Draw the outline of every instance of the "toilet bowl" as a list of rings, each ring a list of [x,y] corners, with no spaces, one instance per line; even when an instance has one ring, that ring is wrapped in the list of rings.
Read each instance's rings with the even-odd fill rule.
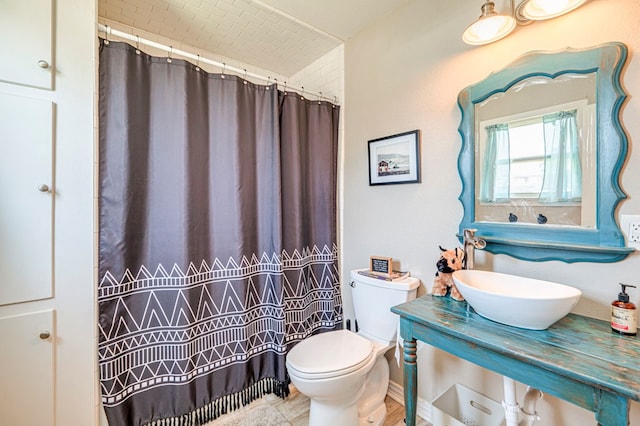
[[[356,333],[346,330],[331,331],[312,336],[299,343],[288,352],[286,363],[289,375],[294,386],[310,399],[309,426],[347,426],[382,425],[386,416],[386,408],[384,403],[389,381],[389,367],[384,354],[394,346],[397,328],[397,318],[389,309],[393,306],[414,298],[420,282],[414,278],[391,282],[360,275],[357,270],[351,272],[351,283],[356,317],[360,330]]]

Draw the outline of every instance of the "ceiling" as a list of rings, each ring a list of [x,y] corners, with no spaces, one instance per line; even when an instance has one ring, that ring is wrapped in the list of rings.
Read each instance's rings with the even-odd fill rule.
[[[98,13],[101,18],[174,40],[183,44],[232,59],[286,76],[292,75],[341,44],[361,30],[383,17],[410,0],[98,0]]]

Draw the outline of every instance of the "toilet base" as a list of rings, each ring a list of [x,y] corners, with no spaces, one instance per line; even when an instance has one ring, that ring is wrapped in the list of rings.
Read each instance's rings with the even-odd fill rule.
[[[337,407],[334,405],[327,406],[321,402],[314,401],[310,401],[309,422],[309,426],[354,426],[356,417],[358,426],[382,426],[386,417],[387,411],[384,402],[372,411],[366,416],[358,417],[357,405],[353,404],[349,406],[341,407]]]
[[[309,422],[308,426],[354,426],[358,421],[357,405],[354,403],[338,406],[334,404],[324,404],[323,402],[311,400],[310,405],[309,418]]]
[[[367,416],[359,418],[358,426],[379,426],[383,425],[384,421],[386,418],[386,407],[384,403],[383,403],[374,410],[374,411]]]
[[[359,426],[367,425],[380,426],[386,417],[386,406],[384,400],[387,394],[389,378],[389,367],[386,359],[383,354],[388,348],[378,348],[376,362],[368,374],[365,384],[365,390],[362,396],[358,402]]]

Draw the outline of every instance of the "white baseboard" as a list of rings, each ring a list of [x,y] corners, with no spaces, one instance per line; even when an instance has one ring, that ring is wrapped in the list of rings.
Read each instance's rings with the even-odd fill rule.
[[[430,423],[432,423],[432,404],[420,398],[417,398],[416,411],[418,416]],[[390,380],[387,395],[394,400],[404,406],[404,390],[402,386]]]

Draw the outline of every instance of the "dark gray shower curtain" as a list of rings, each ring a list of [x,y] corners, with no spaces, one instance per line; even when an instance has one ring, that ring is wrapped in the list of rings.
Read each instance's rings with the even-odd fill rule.
[[[336,213],[338,106],[305,99],[296,94],[279,92],[276,87],[255,85],[235,76],[207,73],[184,61],[151,57],[126,44],[101,41],[99,79],[100,144],[99,151],[99,303],[98,346],[102,400],[110,425],[200,425],[269,392],[285,397],[289,389],[284,357],[293,344],[313,333],[341,328],[342,314],[337,262]]]

